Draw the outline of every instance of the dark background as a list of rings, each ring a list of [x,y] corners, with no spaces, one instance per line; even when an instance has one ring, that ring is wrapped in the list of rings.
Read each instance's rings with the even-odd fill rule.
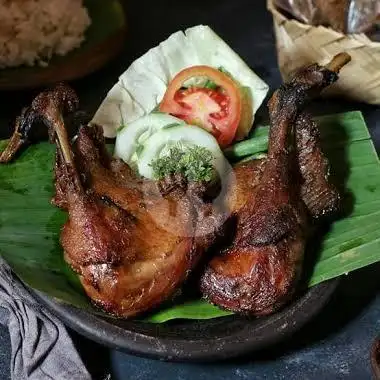
[[[285,343],[265,352],[252,354],[240,359],[211,364],[189,364],[169,363],[135,357],[107,349],[73,334],[72,335],[84,360],[96,379],[103,379],[107,373],[112,373],[112,379],[130,379],[143,380],[156,378],[165,380],[222,379],[284,379],[288,380],[327,379],[370,379],[369,351],[372,343],[380,329],[380,297],[378,293],[380,286],[379,265],[375,264],[346,276],[342,281],[332,300],[319,316]],[[132,61],[175,31],[199,24],[208,24],[269,84],[272,90],[279,86],[281,80],[276,61],[276,54],[271,15],[266,11],[264,0],[194,0],[190,2],[167,0],[154,1],[142,0],[131,0],[126,4],[129,29],[125,49],[118,59],[96,73],[72,84],[79,94],[82,107],[90,112],[95,111],[107,91]],[[317,115],[348,110],[363,110],[378,152],[380,148],[380,108],[366,105],[335,100],[321,101],[316,102],[312,107]],[[12,128],[12,122],[22,107],[29,103],[36,91],[0,94],[0,137],[8,137]],[[0,379],[9,379],[10,345],[7,328],[0,326]],[[261,108],[259,117],[267,118],[266,106]]]

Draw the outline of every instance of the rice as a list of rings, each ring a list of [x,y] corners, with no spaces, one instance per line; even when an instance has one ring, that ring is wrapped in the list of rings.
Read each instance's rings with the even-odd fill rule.
[[[56,54],[62,56],[81,45],[85,38],[84,34],[91,22],[89,15],[81,0],[0,0],[0,68],[11,67],[22,65],[34,66],[35,65],[46,66],[52,56]]]

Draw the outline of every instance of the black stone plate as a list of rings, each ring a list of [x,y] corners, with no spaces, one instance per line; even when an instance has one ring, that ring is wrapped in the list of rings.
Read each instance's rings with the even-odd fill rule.
[[[211,361],[229,358],[266,348],[287,338],[317,314],[329,299],[339,283],[339,279],[334,279],[320,284],[310,289],[302,296],[281,311],[270,316],[252,319],[236,315],[206,320],[181,320],[171,321],[161,324],[156,324],[133,321],[102,318],[68,305],[61,304],[41,293],[33,291],[38,301],[52,312],[69,327],[88,338],[107,346],[140,356],[176,361]]]

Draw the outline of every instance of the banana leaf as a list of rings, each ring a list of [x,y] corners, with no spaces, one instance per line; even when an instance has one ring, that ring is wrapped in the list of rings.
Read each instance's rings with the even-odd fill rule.
[[[55,147],[46,142],[42,142],[25,150],[15,162],[0,167],[0,254],[9,264],[17,276],[32,288],[39,290],[60,301],[101,314],[101,312],[93,307],[84,293],[77,277],[64,261],[59,239],[60,230],[67,217],[66,213],[52,206],[50,202],[53,192],[52,172]],[[380,260],[380,164],[363,117],[359,111],[341,114],[331,115],[318,118],[324,150],[330,161],[332,174],[343,195],[344,210],[341,218],[331,225],[323,237],[312,239],[306,252],[306,261],[311,261],[309,272],[308,285],[312,286],[324,281],[347,273]],[[201,299],[183,299],[167,304],[159,310],[144,318],[145,321],[159,323],[178,318],[205,319],[225,316],[231,313],[223,311]],[[0,150],[7,144],[3,140],[0,144]]]

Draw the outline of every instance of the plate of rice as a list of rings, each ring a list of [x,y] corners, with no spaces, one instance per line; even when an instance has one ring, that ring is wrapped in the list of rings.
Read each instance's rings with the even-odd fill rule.
[[[121,51],[125,37],[126,25],[124,12],[121,3],[117,0],[0,0],[0,90],[13,90],[45,86],[58,81],[68,81],[80,78],[95,71],[104,65]]]

